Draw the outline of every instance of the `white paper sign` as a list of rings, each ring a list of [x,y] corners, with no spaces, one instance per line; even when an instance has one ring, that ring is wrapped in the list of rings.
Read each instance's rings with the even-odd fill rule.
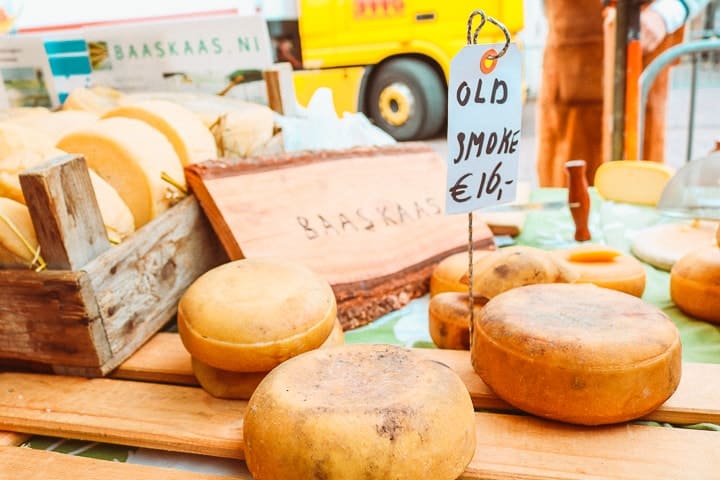
[[[8,35],[0,37],[0,77],[2,81],[0,91],[0,108],[5,109],[11,107],[34,107],[39,106],[54,107],[59,104],[56,93],[52,74],[44,46],[43,39],[38,36],[14,37]]]
[[[522,106],[521,77],[521,56],[516,44],[511,44],[505,54],[493,62],[486,57],[502,50],[504,43],[486,45],[467,45],[452,59],[448,92],[448,159],[446,201],[445,213],[452,214],[469,212],[484,207],[511,202],[515,199],[518,177]]]

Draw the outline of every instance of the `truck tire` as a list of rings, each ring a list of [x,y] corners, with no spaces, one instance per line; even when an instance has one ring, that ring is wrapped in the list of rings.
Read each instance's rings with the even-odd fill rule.
[[[399,141],[424,139],[437,134],[446,121],[447,113],[447,96],[445,84],[439,73],[427,63],[413,58],[398,58],[381,65],[371,82],[366,104],[369,117],[382,129]]]

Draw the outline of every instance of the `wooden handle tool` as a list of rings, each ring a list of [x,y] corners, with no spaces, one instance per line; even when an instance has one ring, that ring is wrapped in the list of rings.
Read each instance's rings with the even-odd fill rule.
[[[588,222],[590,207],[590,199],[588,189],[588,183],[586,177],[586,162],[583,160],[572,160],[565,163],[568,174],[568,201],[572,217],[575,224],[575,235],[574,237],[576,241],[587,241],[591,239],[591,234],[588,227]]]

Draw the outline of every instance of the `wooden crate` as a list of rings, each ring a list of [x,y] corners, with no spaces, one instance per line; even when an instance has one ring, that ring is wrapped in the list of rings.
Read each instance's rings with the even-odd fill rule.
[[[192,281],[211,268],[228,259],[193,195],[186,197],[160,216],[138,230],[118,245],[110,245],[92,189],[84,157],[65,155],[23,173],[20,180],[47,269],[38,273],[32,270],[0,270],[0,363],[56,373],[89,376],[103,376],[120,364],[174,316],[179,298]]]

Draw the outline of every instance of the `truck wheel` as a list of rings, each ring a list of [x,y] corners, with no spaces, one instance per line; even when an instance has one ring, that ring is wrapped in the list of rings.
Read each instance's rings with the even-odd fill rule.
[[[367,106],[369,115],[376,125],[399,141],[423,139],[437,134],[445,122],[447,113],[447,96],[444,83],[441,77],[429,64],[416,59],[400,58],[391,61],[380,67],[370,86]]]

